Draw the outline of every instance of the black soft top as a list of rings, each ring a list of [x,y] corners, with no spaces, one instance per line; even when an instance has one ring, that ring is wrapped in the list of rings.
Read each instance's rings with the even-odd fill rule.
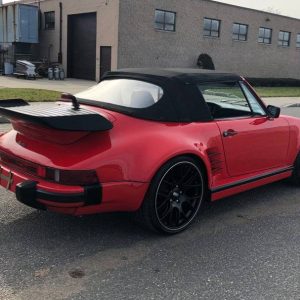
[[[231,73],[223,72],[219,72],[210,70],[196,69],[172,68],[168,69],[148,68],[134,68],[130,69],[123,69],[109,72],[103,77],[103,81],[109,77],[117,77],[138,78],[136,77],[144,78],[144,80],[151,78],[158,78],[163,81],[165,81],[177,79],[186,83],[201,83],[214,82],[235,81],[240,80],[240,76]]]
[[[120,112],[138,118],[156,121],[171,122],[199,122],[211,121],[212,117],[210,112],[197,85],[199,84],[221,82],[235,82],[241,80],[240,76],[228,73],[197,69],[122,69],[106,73],[102,80],[109,80],[125,78],[146,81],[160,86],[164,91],[164,95],[158,102],[151,106],[146,108],[131,108],[95,101],[80,99],[80,102],[93,105]]]

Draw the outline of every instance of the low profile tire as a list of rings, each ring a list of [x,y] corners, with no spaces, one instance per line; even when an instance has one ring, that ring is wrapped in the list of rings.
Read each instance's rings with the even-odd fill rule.
[[[166,163],[156,174],[152,182],[145,198],[143,204],[138,213],[138,220],[145,226],[152,230],[167,234],[176,234],[186,229],[193,221],[197,215],[203,201],[206,190],[203,170],[196,161],[189,157],[182,156],[173,159]]]
[[[300,186],[300,153],[299,153],[295,161],[294,165],[294,169],[291,177],[290,178],[290,182],[295,185]]]

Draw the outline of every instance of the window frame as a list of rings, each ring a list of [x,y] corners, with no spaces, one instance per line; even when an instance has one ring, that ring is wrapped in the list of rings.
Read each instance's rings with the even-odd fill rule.
[[[247,41],[248,39],[248,37],[249,25],[247,24],[238,23],[234,22],[232,28],[232,39],[235,41]],[[241,31],[241,26],[245,26],[246,28],[246,34],[242,34]],[[235,33],[234,30],[234,26],[235,26],[238,25],[238,33]],[[246,38],[245,39],[241,39],[240,37],[242,36]],[[237,35],[237,38],[233,37],[236,35]]]
[[[248,84],[244,81],[239,81],[239,84],[244,95],[247,100],[248,104],[251,109],[252,113],[252,117],[267,117],[268,115],[266,108],[263,104],[262,106],[261,100],[258,96],[254,94],[252,90],[250,89]],[[262,115],[255,113],[252,105],[249,99],[249,98],[246,93],[245,88],[249,93],[249,94],[253,96],[253,98],[256,102],[257,105],[261,108],[264,113],[263,115]]]
[[[259,27],[258,39],[258,43],[263,44],[271,45],[272,43],[273,29],[271,28],[263,27]],[[270,31],[270,38],[266,37],[266,35],[265,34],[267,30]],[[260,30],[263,29],[264,31],[264,35],[262,36],[260,36]],[[268,40],[269,40],[269,42],[265,42]],[[259,40],[262,39],[262,41]]]
[[[48,12],[44,12],[44,29],[47,30],[55,30],[55,24],[56,26],[55,17],[55,11],[46,11]],[[52,26],[46,26],[49,24],[53,24],[53,28]],[[52,18],[53,15],[53,20],[51,20]]]
[[[155,30],[169,32],[176,32],[176,25],[177,13],[173,11],[171,11],[160,9],[155,9],[154,20],[154,26]],[[156,12],[160,12],[164,13],[164,22],[157,22],[156,19]],[[173,14],[174,16],[174,24],[172,23],[167,23],[166,20],[166,14],[168,13]],[[166,26],[173,26],[173,30],[167,29],[166,30]],[[163,28],[159,28],[158,29],[157,24],[163,25]]]
[[[246,103],[247,103],[250,111],[249,110],[249,115],[241,116],[232,116],[219,118],[215,118],[211,113],[212,120],[216,121],[223,120],[231,120],[248,119],[262,117],[267,117],[268,115],[266,108],[262,103],[260,98],[255,94],[253,93],[246,82],[242,80],[238,80],[240,81],[234,81],[230,82],[226,81],[215,82],[209,83],[212,85],[219,85],[231,83],[238,87],[243,95]],[[253,97],[256,102],[257,105],[261,108],[264,113],[263,115],[259,114],[255,112],[251,103],[248,98],[244,89],[244,88],[248,90],[249,92]],[[205,103],[208,107],[207,101],[204,96],[202,91],[200,87],[204,84],[202,83],[197,83],[197,86]],[[209,111],[210,111],[209,107],[208,106]]]
[[[221,32],[221,20],[217,19],[210,18],[206,17],[204,17],[203,22],[203,33],[204,37],[219,38],[220,38]],[[218,29],[217,31],[212,29],[212,25],[213,21],[217,21],[218,23]],[[205,25],[205,21],[210,21],[210,30],[206,29]],[[213,35],[212,36],[212,32],[217,32],[217,36]],[[206,31],[209,31],[209,34],[206,34]]]
[[[240,116],[216,117],[214,117],[212,113],[211,114],[212,120],[216,121],[223,120],[233,120],[246,119],[253,118],[253,112],[252,108],[249,103],[248,98],[246,97],[244,92],[240,84],[240,81],[218,81],[216,82],[210,82],[206,84],[209,85],[214,86],[222,85],[231,84],[235,87],[240,89],[239,90],[243,96],[245,101],[248,105],[249,110],[249,114]],[[205,85],[205,83],[201,82],[203,83],[197,83],[197,86],[200,92],[203,99],[208,107],[208,110],[211,112],[210,108],[209,107],[208,102],[204,95],[202,89],[201,91],[201,86]]]
[[[287,31],[280,30],[278,36],[278,45],[284,47],[290,47],[291,41],[291,32]],[[283,38],[281,40],[280,35],[283,34]],[[285,39],[287,33],[288,37],[288,39]]]
[[[299,32],[296,36],[296,48],[299,49],[300,49],[300,34]]]

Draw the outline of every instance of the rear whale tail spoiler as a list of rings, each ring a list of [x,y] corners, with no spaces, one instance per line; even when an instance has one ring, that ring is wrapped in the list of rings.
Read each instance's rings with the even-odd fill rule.
[[[11,121],[15,121],[19,120],[36,124],[58,130],[71,131],[106,131],[113,128],[112,122],[102,115],[84,108],[79,108],[75,109],[71,106],[63,104],[64,105],[51,103],[53,104],[30,105],[25,101],[21,99],[14,99],[10,100],[0,100],[0,114]]]

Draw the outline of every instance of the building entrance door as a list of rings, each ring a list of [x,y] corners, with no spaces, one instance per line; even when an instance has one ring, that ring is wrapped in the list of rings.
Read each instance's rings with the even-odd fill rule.
[[[86,13],[84,14],[77,14],[68,16],[68,77],[74,78],[91,80],[95,80],[96,76],[96,39],[97,17],[96,13]]]
[[[100,49],[100,80],[104,74],[109,71],[111,71],[111,46],[101,46]]]

